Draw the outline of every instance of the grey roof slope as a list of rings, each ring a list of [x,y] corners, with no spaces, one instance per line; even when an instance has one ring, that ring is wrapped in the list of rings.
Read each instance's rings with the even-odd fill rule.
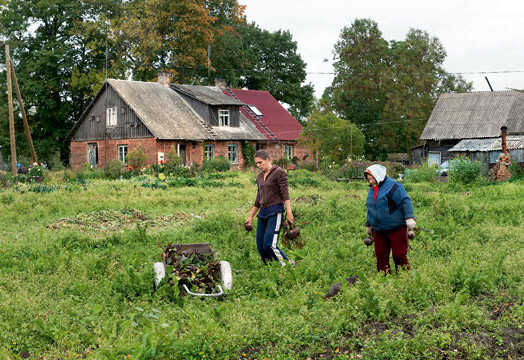
[[[176,92],[157,83],[109,79],[108,82],[128,105],[132,108],[143,123],[153,134],[157,138],[163,140],[171,139],[176,140],[190,139],[197,140],[207,140],[212,138],[207,132],[202,124],[198,115]]]
[[[233,98],[226,95],[217,87],[210,86],[190,85],[171,84],[171,88],[172,87],[181,92],[191,97],[210,105],[246,105],[241,101]]]
[[[524,133],[524,93],[516,91],[498,91],[494,92],[456,93],[447,93],[440,96],[420,138],[422,140],[464,139],[469,138],[491,138],[500,136],[502,126],[506,126],[509,134]]]
[[[206,129],[205,122],[179,94],[171,88],[167,88],[158,83],[152,82],[143,82],[111,79],[107,81],[122,98],[135,112],[149,130],[160,140],[265,140],[265,138],[245,116],[240,116],[240,127],[213,127],[214,132],[219,136],[214,138]],[[220,92],[224,97],[230,98],[224,95]]]

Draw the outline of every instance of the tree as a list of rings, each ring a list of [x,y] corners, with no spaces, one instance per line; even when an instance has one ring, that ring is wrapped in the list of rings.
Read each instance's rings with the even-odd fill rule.
[[[316,105],[311,114],[306,121],[302,132],[298,141],[312,151],[318,169],[320,157],[326,157],[333,161],[340,163],[344,162],[349,157],[355,157],[363,154],[365,138],[361,131],[353,124],[338,117],[334,113],[323,111]]]
[[[331,86],[324,93],[321,103],[344,118],[355,122],[366,136],[366,154],[373,158],[385,158],[388,152],[409,152],[411,147],[416,144],[439,94],[444,91],[469,91],[472,87],[472,83],[467,83],[459,76],[449,76],[441,66],[447,54],[438,39],[421,30],[410,29],[404,41],[393,41],[389,43],[384,40],[376,22],[368,19],[356,19],[350,27],[346,27],[342,30],[340,39],[335,46],[335,77]]]
[[[224,78],[231,86],[245,88],[252,90],[267,90],[279,101],[288,105],[288,111],[300,121],[304,119],[310,113],[313,102],[313,96],[314,90],[311,84],[302,85],[306,78],[306,65],[297,51],[297,45],[289,31],[280,30],[272,32],[262,29],[254,23],[247,24],[241,22],[235,26],[235,31],[224,33],[224,36],[217,40],[221,47],[221,51],[212,52],[212,65],[217,69],[212,78]]]
[[[10,46],[12,57],[26,108],[36,110],[28,114],[35,147],[39,159],[46,161],[54,153],[61,152],[63,160],[68,157],[68,146],[62,142],[75,120],[81,113],[87,104],[88,98],[81,90],[77,91],[71,87],[74,69],[103,68],[103,60],[91,56],[86,50],[84,37],[75,35],[76,26],[86,19],[105,11],[112,2],[108,0],[96,4],[90,1],[40,0],[12,0],[0,9],[0,34]],[[20,143],[22,156],[27,151],[27,147]],[[0,56],[2,63],[6,63],[3,51]],[[5,106],[5,98],[1,97],[1,106]],[[8,148],[3,142],[3,148]],[[1,75],[5,78],[5,72]]]

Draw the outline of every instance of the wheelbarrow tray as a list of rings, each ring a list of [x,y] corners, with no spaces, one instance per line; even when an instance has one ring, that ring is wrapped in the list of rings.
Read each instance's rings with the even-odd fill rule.
[[[174,250],[179,254],[184,254],[193,253],[203,255],[213,255],[213,257],[216,261],[216,253],[213,246],[208,243],[193,243],[191,244],[170,244],[165,247],[165,250]],[[232,275],[230,263],[226,261],[220,261],[220,279],[222,280],[224,287],[228,290],[232,290]],[[165,276],[166,261],[163,257],[162,262],[158,262],[153,265],[156,275],[155,282],[155,286],[157,286]],[[219,291],[218,293],[209,294],[195,293],[190,291],[184,283],[183,286],[184,290],[189,294],[194,296],[213,297],[223,296],[224,292],[220,284],[217,284]]]

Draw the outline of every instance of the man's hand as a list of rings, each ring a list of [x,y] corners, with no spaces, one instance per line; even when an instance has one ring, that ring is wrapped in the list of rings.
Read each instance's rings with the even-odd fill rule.
[[[366,232],[368,236],[372,237],[373,235],[373,231],[372,227],[366,227]]]
[[[406,220],[406,225],[408,229],[408,230],[413,231],[415,229],[416,223],[413,218],[409,218],[407,219]]]

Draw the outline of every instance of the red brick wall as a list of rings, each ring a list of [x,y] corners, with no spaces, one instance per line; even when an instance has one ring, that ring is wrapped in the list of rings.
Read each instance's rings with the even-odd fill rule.
[[[158,153],[163,152],[165,156],[170,150],[171,146],[177,146],[177,144],[185,144],[186,152],[186,165],[191,165],[192,162],[202,164],[204,159],[204,144],[214,144],[215,148],[215,156],[222,155],[228,159],[228,144],[237,144],[238,148],[238,164],[232,164],[233,169],[243,168],[245,163],[242,151],[242,141],[226,141],[196,142],[164,141],[153,138],[148,138],[144,139],[130,139],[93,141],[71,142],[71,156],[70,160],[72,169],[76,170],[81,169],[87,161],[87,144],[97,143],[98,147],[98,167],[104,168],[106,163],[118,158],[118,145],[128,145],[128,152],[133,150],[140,144],[144,147],[146,154],[146,166],[149,166],[158,160]],[[270,154],[272,160],[275,161],[284,157],[284,143],[270,143],[263,146]],[[294,156],[298,157],[302,161],[306,153],[312,154],[307,149],[295,143],[290,143],[293,147]],[[256,142],[251,143],[256,149]],[[307,160],[311,160],[311,156]]]
[[[118,158],[118,145],[128,145],[128,153],[134,149],[140,144],[144,147],[146,154],[146,165],[150,165],[157,160],[156,144],[157,140],[154,138],[146,138],[144,139],[135,139],[105,140],[93,141],[71,142],[71,154],[70,161],[72,169],[76,170],[80,169],[88,162],[87,155],[87,145],[97,143],[98,149],[98,167],[104,168],[106,163]]]
[[[267,150],[269,153],[272,161],[277,161],[285,156],[285,145],[289,145],[293,146],[293,156],[298,158],[300,162],[303,161],[306,154],[309,154],[306,160],[311,160],[311,152],[303,146],[296,143],[267,143],[269,144],[264,144],[263,149]]]

